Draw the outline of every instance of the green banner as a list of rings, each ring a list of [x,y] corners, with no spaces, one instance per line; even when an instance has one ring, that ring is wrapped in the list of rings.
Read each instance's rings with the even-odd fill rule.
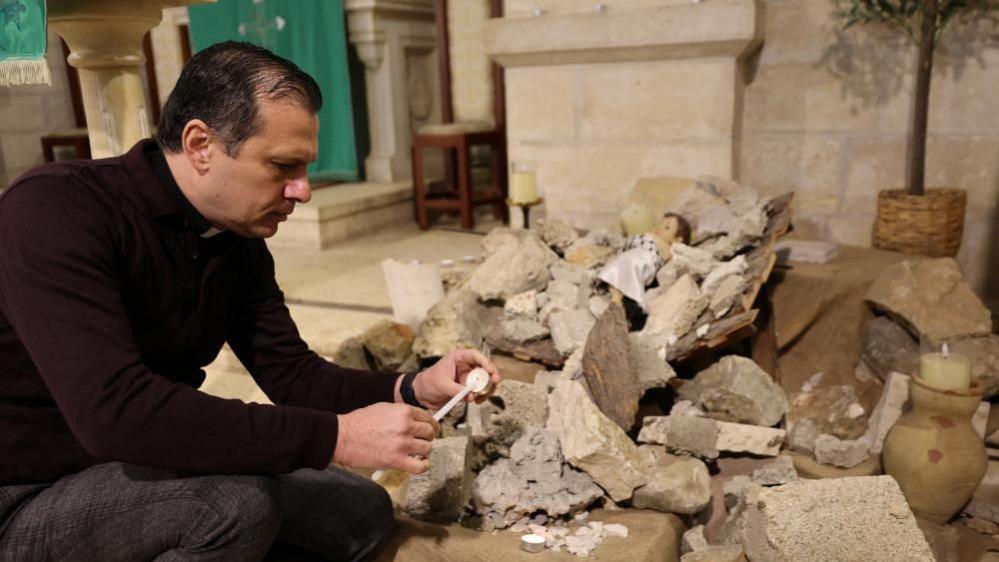
[[[46,59],[47,35],[46,6],[44,0],[0,0],[0,86],[31,84],[50,84],[50,74]]]
[[[343,0],[220,0],[215,4],[188,7],[193,48],[199,51],[213,44],[229,40],[245,41],[266,47],[273,52],[294,62],[315,79],[322,89],[324,104],[318,116],[320,123],[318,160],[308,169],[313,180],[337,179],[350,181],[358,179],[358,160],[352,109]]]

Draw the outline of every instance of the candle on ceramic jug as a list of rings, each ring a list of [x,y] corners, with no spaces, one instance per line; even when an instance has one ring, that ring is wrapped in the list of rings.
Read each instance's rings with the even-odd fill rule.
[[[950,390],[955,389],[969,389],[971,379],[971,368],[968,356],[950,351],[948,343],[944,343],[940,350],[923,354],[920,358],[919,375],[923,382],[940,389]]]

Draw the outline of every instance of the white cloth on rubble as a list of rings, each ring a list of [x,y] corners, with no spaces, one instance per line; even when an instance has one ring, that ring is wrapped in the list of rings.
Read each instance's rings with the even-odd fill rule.
[[[658,246],[652,237],[644,234],[630,237],[625,244],[624,251],[608,263],[598,274],[598,278],[621,291],[621,293],[636,302],[645,310],[644,296],[646,288],[655,278],[657,272],[665,264],[665,260],[661,254]]]

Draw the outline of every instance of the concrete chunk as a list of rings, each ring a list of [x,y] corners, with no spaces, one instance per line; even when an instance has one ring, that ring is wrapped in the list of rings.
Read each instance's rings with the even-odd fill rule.
[[[706,411],[709,416],[725,421],[765,426],[773,426],[780,421],[789,408],[785,392],[752,359],[731,355],[722,358],[714,365],[700,372],[693,380],[686,383],[680,390],[680,397],[691,401]]]
[[[780,455],[771,463],[763,467],[754,470],[751,477],[753,482],[763,486],[771,486],[787,484],[798,480],[798,474],[794,466],[793,461],[789,455]]]
[[[708,418],[693,416],[671,415],[669,424],[667,448],[678,454],[688,454],[707,459],[717,458],[718,452],[716,446],[718,439],[719,431],[716,421]]]
[[[872,412],[868,424],[868,429],[865,435],[870,441],[870,454],[878,455],[882,452],[884,441],[888,433],[902,415],[904,405],[908,402],[910,377],[901,373],[893,372],[887,376],[880,400]]]
[[[427,472],[411,477],[405,493],[404,511],[415,518],[427,520],[448,521],[456,521],[465,505],[471,497],[472,481],[473,476],[470,469],[471,455],[471,440],[466,436],[434,439],[429,457],[430,468]]]
[[[548,395],[549,411],[548,427],[559,435],[563,454],[570,464],[586,472],[617,502],[630,498],[634,489],[647,483],[648,459],[622,430],[599,410],[580,383],[576,381],[563,379],[557,383],[553,392]]]
[[[747,532],[756,531],[763,540],[744,544],[749,559],[754,561],[825,562],[832,560],[870,560],[908,562],[932,562],[934,557],[897,483],[889,476],[870,476],[798,481],[787,485],[763,489],[747,511]]]
[[[819,463],[846,468],[851,468],[865,462],[870,456],[870,440],[865,436],[857,439],[847,440],[842,440],[830,434],[820,434],[815,443],[814,456]]]
[[[549,267],[559,257],[546,246],[538,238],[530,236],[502,246],[485,260],[472,275],[465,286],[484,301],[497,299],[506,300],[519,293],[530,290],[544,290],[549,280]]]
[[[784,441],[787,433],[783,429],[718,421],[719,434],[716,446],[719,451],[738,453],[745,453],[763,456],[777,456]]]
[[[707,541],[704,535],[704,525],[697,525],[683,533],[681,541],[681,553],[687,553],[702,550],[708,547]]]
[[[684,275],[663,292],[659,293],[649,293],[647,301],[648,318],[641,334],[660,341],[663,346],[668,339],[681,337],[690,331],[697,319],[709,304],[709,297],[701,295],[698,285],[690,275]]]
[[[674,457],[666,456],[653,465],[650,471],[648,484],[635,490],[632,505],[638,509],[649,508],[664,512],[684,514],[694,514],[703,510],[711,500],[710,477],[708,470],[702,461],[691,457]]]
[[[560,310],[552,313],[549,318],[549,327],[554,345],[561,355],[565,357],[582,348],[591,329],[597,322],[587,309],[577,309],[575,310]]]

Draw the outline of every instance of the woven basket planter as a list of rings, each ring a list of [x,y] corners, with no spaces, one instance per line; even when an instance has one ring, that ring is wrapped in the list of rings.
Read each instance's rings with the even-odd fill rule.
[[[910,195],[901,189],[879,191],[877,213],[873,231],[873,244],[875,248],[933,257],[954,257],[961,246],[966,205],[966,191],[958,189],[931,188],[922,196]]]

